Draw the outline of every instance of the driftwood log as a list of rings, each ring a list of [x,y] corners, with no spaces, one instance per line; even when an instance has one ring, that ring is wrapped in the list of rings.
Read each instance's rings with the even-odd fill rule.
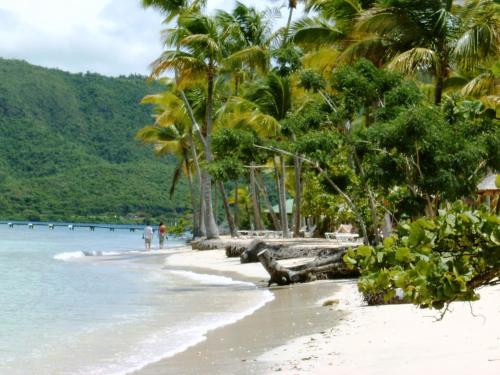
[[[226,256],[229,257],[240,257],[243,252],[248,248],[249,244],[249,243],[242,242],[244,243],[239,242],[241,243],[231,243],[226,245],[225,248]]]
[[[330,256],[318,258],[311,262],[299,266],[287,268],[279,264],[273,257],[268,249],[263,249],[257,255],[258,259],[269,274],[271,279],[267,282],[269,287],[273,284],[284,285],[288,285],[293,283],[306,282],[321,279],[327,279],[351,277],[355,277],[359,276],[358,271],[348,269],[342,259],[347,249],[341,249],[335,254]]]
[[[229,252],[235,254],[240,253],[240,257],[241,263],[259,262],[258,253],[265,249],[269,250],[273,258],[277,260],[307,257],[324,257],[336,254],[340,251],[345,251],[348,247],[339,247],[338,245],[326,242],[320,242],[316,243],[308,241],[300,242],[300,240],[277,242],[264,241],[260,239],[256,239],[247,245],[241,245],[237,247],[232,247],[230,252],[226,245],[226,256]]]
[[[246,241],[247,242],[237,239],[212,239],[200,238],[189,242],[193,250],[199,250],[201,251],[206,250],[210,250],[221,249],[234,246],[236,247],[248,245],[251,241],[250,240]]]

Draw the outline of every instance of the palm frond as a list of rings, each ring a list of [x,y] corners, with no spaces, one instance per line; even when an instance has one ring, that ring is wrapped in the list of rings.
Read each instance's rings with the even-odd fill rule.
[[[433,50],[425,48],[413,48],[394,57],[388,65],[389,69],[397,70],[405,74],[414,74],[418,71],[427,71],[435,69],[438,63],[438,60],[436,54]]]
[[[458,39],[453,50],[453,54],[458,64],[463,68],[467,70],[471,70],[489,59],[498,57],[500,50],[500,24],[495,25],[487,24],[479,24],[464,32],[462,36]]]
[[[321,72],[325,72],[332,71],[337,62],[340,52],[333,48],[322,48],[306,54],[302,59],[302,63],[304,68],[313,69],[317,70]]]
[[[151,64],[151,75],[154,79],[166,72],[173,72],[177,70],[181,77],[181,78],[207,70],[204,62],[198,58],[186,52],[168,50],[164,52],[160,57]]]
[[[349,33],[352,29],[355,23],[356,18],[362,13],[362,6],[358,0],[307,0],[305,7],[306,12],[310,12],[313,11],[317,13],[324,19],[332,21],[336,26],[340,30],[344,33]]]
[[[300,45],[313,46],[330,45],[336,43],[346,35],[342,32],[334,25],[317,18],[305,18],[294,23],[292,27],[293,38],[294,42]]]
[[[461,76],[455,75],[444,80],[443,87],[445,91],[454,91],[459,90],[468,82],[467,78]]]
[[[156,156],[174,155],[179,154],[180,154],[181,150],[180,143],[177,141],[162,141],[154,144],[154,151]]]
[[[180,178],[181,174],[183,170],[184,162],[182,159],[177,165],[173,175],[172,177],[171,184],[169,191],[169,197],[172,198],[175,192],[175,189]]]
[[[166,21],[170,21],[172,20],[181,13],[183,9],[187,7],[188,1],[186,0],[141,0],[142,6],[146,8],[151,7],[156,9],[163,13],[166,17]]]
[[[385,39],[377,35],[369,35],[354,42],[345,49],[341,54],[339,58],[340,61],[346,63],[350,63],[362,57],[364,57],[370,60],[374,63],[379,66],[392,57],[387,49],[385,45]]]
[[[278,135],[282,126],[280,124],[274,117],[255,111],[251,113],[251,114],[248,120],[249,125],[254,129],[259,136],[264,137],[270,137]]]
[[[485,107],[485,108],[489,109],[493,109],[496,113],[496,118],[500,117],[500,95],[487,95],[489,96],[484,96],[480,98],[480,100]]]
[[[413,32],[419,29],[419,27],[409,15],[405,12],[403,8],[390,7],[386,8],[373,8],[367,11],[363,12],[359,18],[355,28],[355,30],[359,32],[372,34],[385,35],[392,33],[398,30],[400,34],[407,32]]]
[[[460,92],[464,96],[480,97],[483,96],[500,96],[500,78],[496,77],[492,72],[484,72],[471,80],[464,86]]]
[[[257,105],[253,102],[245,98],[233,96],[221,107],[217,113],[217,126],[232,128],[249,130],[255,132],[257,135],[265,137],[274,136],[278,134],[280,128],[280,124],[274,117],[262,113]]]
[[[203,48],[209,50],[212,56],[220,54],[220,47],[216,40],[213,39],[210,35],[206,34],[192,34],[185,37],[180,41],[182,45],[187,46],[192,46],[196,49],[199,49],[199,44]]]
[[[251,68],[255,68],[263,72],[268,71],[270,64],[270,54],[268,49],[260,46],[252,46],[241,50],[234,53],[227,58],[227,63],[232,63],[245,64]]]
[[[157,137],[158,133],[158,129],[155,125],[151,125],[142,128],[137,131],[135,135],[135,139],[139,140],[142,144],[152,143],[156,142],[158,139]]]

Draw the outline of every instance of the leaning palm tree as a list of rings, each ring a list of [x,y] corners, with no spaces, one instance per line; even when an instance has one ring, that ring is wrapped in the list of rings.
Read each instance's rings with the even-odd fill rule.
[[[142,5],[146,8],[150,7],[160,11],[166,18],[164,23],[170,23],[174,22],[177,24],[181,16],[199,12],[206,4],[206,0],[142,0]],[[202,178],[201,171],[198,164],[198,158],[196,154],[196,149],[192,135],[189,132],[190,136],[191,148],[196,168],[196,173],[198,181],[200,198],[199,201],[199,207],[193,207],[193,212],[199,212],[199,226],[201,229],[200,234],[205,235],[205,227],[204,223],[205,207]],[[181,84],[177,70],[175,70],[175,77],[176,89],[183,103],[191,122],[191,129],[199,129],[198,121],[194,114],[191,104],[188,99]],[[166,31],[165,36],[167,44],[175,46],[177,50],[180,50],[180,40],[183,36],[183,28],[174,28]]]
[[[440,104],[446,81],[452,71],[457,68],[473,70],[483,63],[498,57],[500,50],[500,6],[491,0],[467,0],[464,5],[454,4],[453,0],[424,0],[420,1],[380,0],[370,9],[362,13],[356,25],[354,37],[359,39],[344,52],[344,58],[350,59],[365,56],[376,62],[383,64],[387,63],[390,68],[409,74],[431,75],[434,79],[434,104]]]
[[[204,222],[202,216],[200,215],[201,207],[196,201],[197,194],[193,182],[191,168],[194,166],[198,176],[200,170],[196,148],[193,138],[191,122],[181,99],[171,91],[166,91],[160,94],[147,96],[140,102],[143,104],[154,104],[155,120],[153,125],[146,126],[137,132],[136,138],[143,143],[153,144],[156,156],[173,155],[178,159],[178,164],[172,179],[170,191],[170,197],[174,193],[177,182],[178,183],[181,173],[184,172],[187,178],[190,191],[193,210],[193,236],[198,237],[205,234]]]
[[[214,116],[214,93],[215,83],[225,60],[228,54],[225,48],[225,39],[227,35],[217,22],[213,18],[197,13],[179,16],[176,35],[181,35],[182,39],[176,39],[175,49],[165,51],[153,64],[152,77],[158,77],[165,72],[172,71],[178,75],[178,81],[181,83],[186,80],[203,77],[206,90],[206,115],[201,129],[195,128],[203,144],[206,163],[212,162],[212,151],[211,147]],[[211,177],[206,168],[202,170],[203,192],[205,203],[205,225],[207,238],[217,238],[219,234],[212,209],[212,188]]]

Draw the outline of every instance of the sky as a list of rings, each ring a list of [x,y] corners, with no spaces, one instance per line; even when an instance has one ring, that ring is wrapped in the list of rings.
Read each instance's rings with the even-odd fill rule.
[[[0,0],[0,57],[25,60],[32,64],[74,72],[94,72],[111,76],[149,73],[148,65],[161,54],[162,48],[160,32],[166,26],[162,24],[163,18],[158,11],[142,8],[139,0]],[[232,10],[235,0],[208,0],[207,10],[212,13],[214,9]],[[278,6],[285,3],[278,0],[241,0],[246,4],[250,4],[264,10],[268,6]],[[282,19],[276,21],[277,24],[284,24],[287,10],[282,8]]]

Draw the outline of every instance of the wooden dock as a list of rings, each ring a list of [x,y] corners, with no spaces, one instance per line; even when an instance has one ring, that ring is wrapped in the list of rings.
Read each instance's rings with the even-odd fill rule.
[[[95,231],[97,229],[106,229],[110,231],[121,230],[127,230],[131,232],[140,231],[144,230],[145,225],[138,225],[116,224],[105,224],[83,223],[73,223],[39,222],[17,221],[0,221],[0,225],[7,225],[11,228],[14,228],[14,226],[24,226],[30,229],[35,229],[35,227],[47,227],[53,231],[56,227],[61,227],[66,228],[69,230],[74,230],[77,228],[87,228],[91,231]]]

